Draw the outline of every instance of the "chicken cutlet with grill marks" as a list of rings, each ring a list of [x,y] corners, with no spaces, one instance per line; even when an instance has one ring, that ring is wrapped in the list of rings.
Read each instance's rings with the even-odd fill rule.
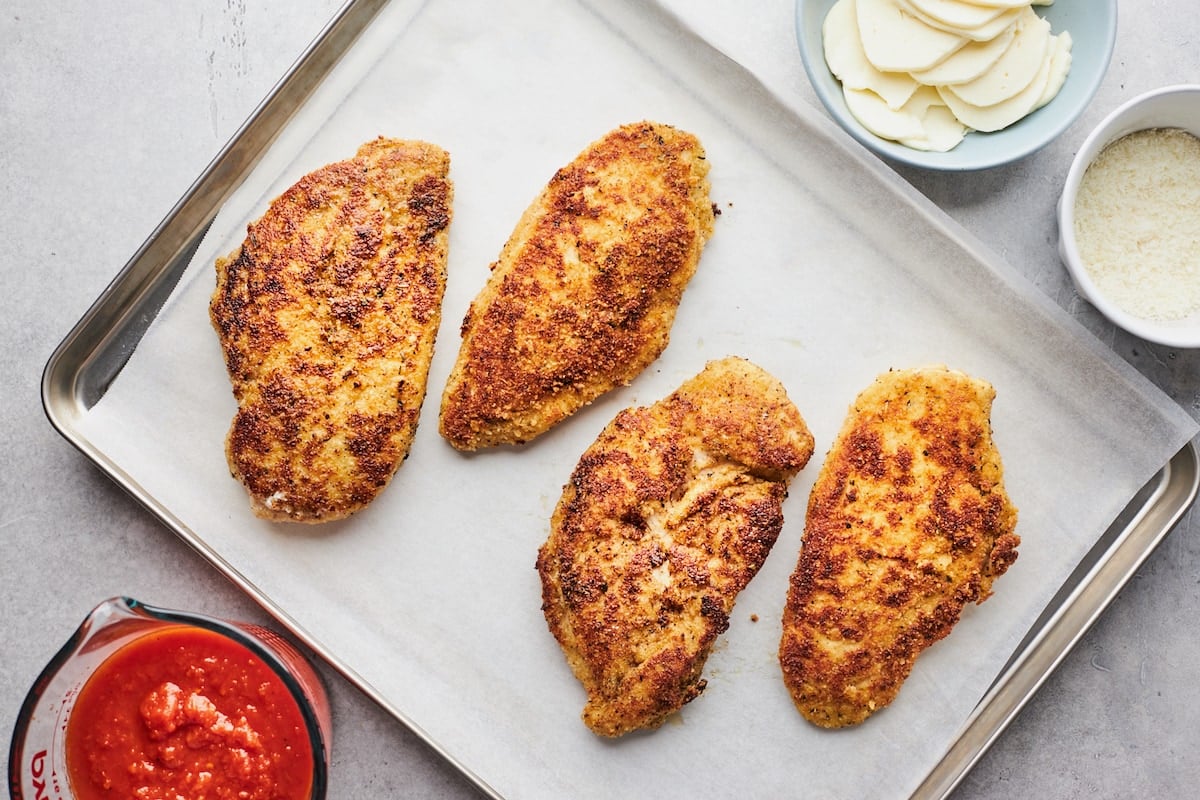
[[[968,603],[981,603],[992,594],[992,583],[1017,559],[1016,509],[1005,492],[1001,459],[992,437],[990,414],[995,391],[989,383],[941,366],[887,372],[857,397],[827,457],[810,495],[801,549],[787,594],[779,655],[784,681],[800,714],[817,726],[833,728],[858,724],[894,700],[921,652],[950,633]]]
[[[521,217],[461,324],[461,348],[442,395],[440,431],[449,443],[464,452],[501,444],[519,444],[534,438],[607,391],[628,383],[664,351],[679,303],[714,226],[704,150],[695,136],[667,125],[643,122],[622,126],[587,147],[574,161],[560,169]]]
[[[354,157],[310,172],[273,201],[263,216],[249,225],[243,245],[216,263],[217,285],[210,304],[211,321],[219,336],[238,409],[225,441],[230,472],[246,485],[254,512],[266,519],[315,523],[342,518],[369,504],[386,485],[410,450],[425,392],[446,282],[447,248],[452,196],[448,153],[432,144],[381,137],[361,146]]]
[[[629,408],[619,413],[582,455],[552,516],[550,536],[539,550],[536,565],[541,578],[544,615],[571,668],[588,693],[582,719],[596,734],[611,737],[658,725],[705,689],[702,670],[718,636],[727,629],[736,597],[760,569],[780,533],[788,484],[813,454],[813,437],[779,381],[749,361],[733,357],[713,362],[668,397],[648,407]]]

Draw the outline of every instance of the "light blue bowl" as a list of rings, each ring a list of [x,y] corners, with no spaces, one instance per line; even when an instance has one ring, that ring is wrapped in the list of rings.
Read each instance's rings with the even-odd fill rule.
[[[1117,0],[1056,0],[1051,6],[1035,6],[1035,11],[1048,20],[1054,33],[1068,31],[1072,38],[1072,65],[1066,81],[1059,94],[1050,103],[1009,127],[993,133],[970,132],[954,150],[944,153],[920,151],[880,138],[863,127],[847,109],[840,83],[829,70],[824,58],[821,28],[824,18],[836,0],[797,0],[795,13],[796,33],[803,64],[816,93],[830,114],[850,135],[881,156],[894,161],[934,170],[955,171],[979,170],[1007,164],[1035,152],[1056,138],[1076,120],[1094,96],[1106,73],[1114,47],[1117,25]]]

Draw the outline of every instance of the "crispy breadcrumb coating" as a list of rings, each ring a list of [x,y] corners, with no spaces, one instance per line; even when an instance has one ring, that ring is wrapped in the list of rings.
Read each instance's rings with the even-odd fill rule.
[[[664,351],[678,305],[713,228],[714,212],[709,198],[708,163],[696,137],[667,125],[643,122],[620,127],[585,149],[573,162],[559,170],[521,217],[479,295],[474,299],[462,323],[462,345],[441,399],[440,432],[454,447],[463,450],[527,442],[607,391],[628,383]]]
[[[885,373],[858,397],[826,459],[811,493],[802,547],[787,596],[779,654],[784,680],[800,713],[816,725],[830,728],[857,724],[894,700],[919,653],[951,632],[966,604],[983,602],[991,593],[993,580],[1005,572],[1017,557],[1016,510],[1004,490],[1002,461],[992,439],[990,412],[995,390],[986,382],[940,366]]]
[[[219,336],[238,408],[225,442],[231,473],[246,485],[255,514],[271,520],[321,522],[345,517],[369,503],[387,484],[410,449],[425,391],[446,282],[447,247],[452,195],[448,154],[432,144],[381,138],[364,144],[353,158],[323,167],[305,176],[276,199],[262,217],[249,225],[243,245],[216,263],[217,286],[210,305],[211,321]]]
[[[656,726],[704,690],[703,666],[718,636],[727,629],[736,596],[758,572],[780,532],[788,483],[812,456],[813,437],[779,381],[745,359],[729,358],[712,363],[670,396],[650,406],[622,410],[581,457],[553,515],[550,534],[537,556],[546,620],[588,696],[582,719],[595,733],[609,737]]]

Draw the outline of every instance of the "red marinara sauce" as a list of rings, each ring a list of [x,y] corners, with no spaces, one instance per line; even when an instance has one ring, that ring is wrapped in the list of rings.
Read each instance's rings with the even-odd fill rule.
[[[279,676],[260,658],[242,644],[207,629],[183,625],[164,628],[135,639],[106,659],[82,687],[66,727],[66,761],[72,790],[77,800],[101,800],[176,797],[192,800],[306,800],[310,796],[314,757],[305,721],[297,703]]]

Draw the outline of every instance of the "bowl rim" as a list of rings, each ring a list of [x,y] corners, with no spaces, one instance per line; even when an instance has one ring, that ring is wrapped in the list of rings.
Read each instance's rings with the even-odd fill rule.
[[[1075,235],[1075,198],[1086,170],[1109,144],[1131,133],[1165,125],[1132,123],[1129,119],[1146,106],[1162,102],[1170,98],[1189,98],[1200,108],[1200,83],[1181,83],[1159,87],[1142,93],[1122,103],[1103,118],[1087,136],[1076,153],[1069,168],[1057,206],[1059,234],[1059,255],[1079,294],[1114,324],[1147,341],[1180,348],[1200,348],[1200,318],[1197,311],[1184,320],[1160,321],[1137,316],[1123,309],[1101,291],[1083,262]],[[1200,136],[1200,130],[1191,130],[1195,135]]]
[[[1059,104],[1055,109],[1063,112],[1044,125],[1044,131],[1038,137],[1027,137],[1023,144],[1009,148],[992,148],[973,157],[964,157],[958,148],[943,153],[917,150],[882,138],[865,129],[846,109],[840,90],[840,84],[828,69],[821,48],[815,53],[805,39],[804,15],[806,8],[831,6],[838,0],[796,0],[794,8],[794,31],[803,66],[812,87],[825,109],[842,130],[880,157],[910,166],[944,172],[969,172],[985,170],[1007,165],[1031,155],[1055,140],[1080,117],[1094,97],[1106,75],[1114,52],[1118,22],[1118,0],[1088,0],[1086,12],[1090,16],[1103,15],[1109,20],[1103,41],[1096,44],[1102,47],[1099,68],[1075,79],[1084,81],[1073,105]],[[972,132],[967,135],[992,137],[998,139],[1027,120],[1045,120],[1048,115],[1034,116],[1044,109],[1039,109],[1006,130],[988,134]]]

